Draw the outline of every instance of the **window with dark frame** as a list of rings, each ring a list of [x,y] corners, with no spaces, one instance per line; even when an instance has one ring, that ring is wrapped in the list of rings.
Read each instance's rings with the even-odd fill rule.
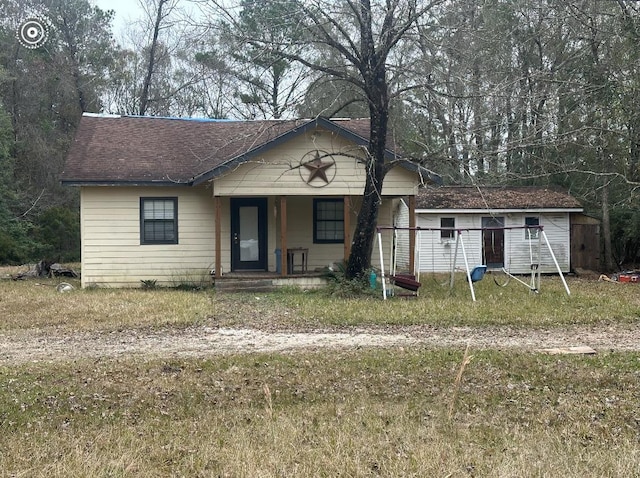
[[[525,239],[537,239],[539,235],[539,228],[535,227],[527,227],[530,226],[540,226],[539,217],[535,216],[529,216],[525,218],[525,226],[527,226],[525,230]]]
[[[140,216],[141,244],[145,245],[152,244],[178,244],[178,219],[177,198],[173,197],[140,197]]]
[[[449,240],[454,238],[455,234],[455,218],[449,217],[442,217],[440,220],[440,226],[441,230],[440,233],[441,239]]]
[[[341,199],[314,199],[313,203],[314,239],[314,243],[344,243],[344,201]]]

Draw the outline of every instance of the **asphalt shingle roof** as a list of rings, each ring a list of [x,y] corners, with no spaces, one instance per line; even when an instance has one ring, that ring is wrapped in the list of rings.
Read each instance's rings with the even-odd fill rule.
[[[416,209],[477,209],[481,210],[496,209],[564,209],[582,208],[581,204],[573,197],[566,192],[558,189],[530,186],[518,187],[456,186],[421,189],[416,198]]]
[[[218,167],[276,143],[282,137],[316,125],[331,127],[365,145],[369,134],[369,119],[333,120],[273,120],[257,121],[195,120],[147,117],[84,115],[81,121],[66,161],[62,179],[63,184],[80,184],[85,183],[106,184],[129,183],[144,184],[163,183],[190,184],[212,173]]]

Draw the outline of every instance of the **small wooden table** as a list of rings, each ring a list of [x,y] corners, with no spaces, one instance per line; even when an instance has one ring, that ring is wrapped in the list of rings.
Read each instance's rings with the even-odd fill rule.
[[[303,273],[307,272],[307,268],[308,254],[309,248],[287,248],[287,273],[295,273],[295,254],[301,254],[301,260],[300,264],[301,270],[300,272]]]

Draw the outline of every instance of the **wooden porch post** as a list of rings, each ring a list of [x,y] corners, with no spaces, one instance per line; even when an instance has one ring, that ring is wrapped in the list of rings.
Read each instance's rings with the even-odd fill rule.
[[[221,278],[221,211],[221,198],[214,196],[215,225],[215,278]]]
[[[285,196],[279,196],[280,214],[280,237],[281,251],[280,264],[281,276],[287,276],[287,268],[287,201]]]
[[[409,230],[409,269],[411,274],[415,269],[415,255],[416,233],[414,229]],[[416,202],[415,195],[409,196],[409,228],[415,228],[416,226]]]
[[[344,258],[345,264],[348,259],[350,255],[351,247],[351,236],[350,229],[351,231],[350,220],[350,196],[344,196],[344,210],[343,214],[344,220]]]

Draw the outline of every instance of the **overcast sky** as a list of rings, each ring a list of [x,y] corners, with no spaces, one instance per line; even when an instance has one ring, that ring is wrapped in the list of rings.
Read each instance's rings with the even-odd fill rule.
[[[114,33],[116,37],[119,37],[124,27],[132,21],[138,19],[142,15],[142,11],[136,0],[93,0],[94,4],[103,10],[115,10],[114,24]]]

